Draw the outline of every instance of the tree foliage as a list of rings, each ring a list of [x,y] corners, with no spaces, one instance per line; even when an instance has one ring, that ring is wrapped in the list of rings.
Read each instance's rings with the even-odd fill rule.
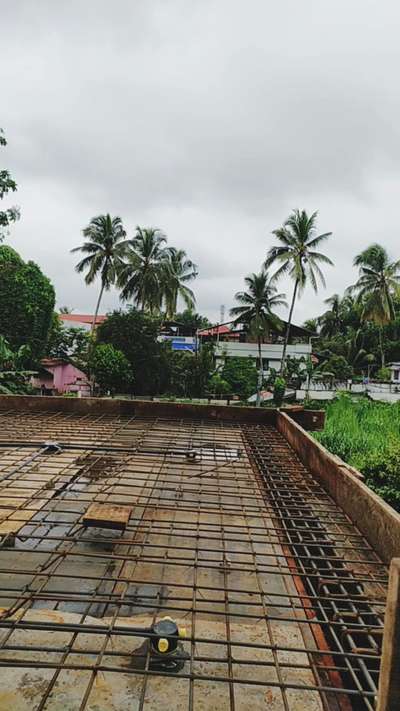
[[[278,408],[282,405],[285,393],[286,383],[285,379],[281,377],[277,377],[274,384],[273,397],[274,403]]]
[[[111,344],[99,344],[94,347],[91,352],[89,362],[90,370],[102,394],[109,392],[112,394],[119,392],[123,393],[130,392],[133,382],[133,372],[130,364],[123,352],[117,349]]]
[[[92,332],[94,331],[102,297],[104,290],[108,291],[115,282],[123,264],[123,258],[127,249],[126,233],[120,217],[111,217],[110,214],[95,216],[83,231],[85,241],[82,245],[71,250],[72,253],[80,252],[85,255],[76,265],[76,272],[85,273],[85,281],[88,286],[100,276],[100,289],[95,309],[92,327]]]
[[[20,215],[19,207],[13,206],[4,210],[0,210],[0,241],[2,240],[7,232],[10,225],[14,222],[19,219]],[[11,176],[8,170],[2,169],[4,170],[0,170],[0,199],[1,201],[8,193],[17,191],[17,184]],[[0,127],[0,148],[6,146],[7,142],[2,129]]]
[[[173,247],[167,247],[167,238],[160,230],[152,228],[142,228],[138,226],[134,238],[129,241],[129,247],[123,267],[120,269],[118,281],[123,301],[132,299],[136,307],[154,314],[160,313],[163,308],[168,319],[174,318],[177,308],[178,296],[182,299],[188,309],[193,309],[195,305],[195,297],[193,291],[188,287],[188,283],[197,277],[197,267],[187,256],[184,250]]]
[[[375,324],[379,329],[381,360],[382,367],[384,367],[385,360],[382,329],[395,318],[394,296],[400,294],[400,260],[391,262],[385,248],[378,244],[373,244],[354,258],[354,265],[359,267],[359,278],[356,284],[349,288],[349,293],[356,292],[358,302],[362,304],[361,317],[363,321],[369,321]]]
[[[29,380],[34,371],[26,370],[26,367],[30,360],[30,350],[28,346],[24,345],[19,347],[18,351],[13,351],[4,336],[0,336],[0,394],[28,394],[32,392]]]
[[[318,281],[325,287],[325,279],[321,268],[322,264],[333,265],[332,261],[324,254],[315,249],[333,234],[330,232],[317,235],[316,230],[317,211],[310,215],[304,210],[294,210],[282,226],[273,232],[279,244],[271,247],[267,255],[264,267],[268,268],[275,263],[278,267],[272,279],[277,280],[283,276],[289,276],[294,283],[294,287],[288,319],[281,363],[281,375],[284,371],[287,346],[289,341],[290,330],[296,297],[300,295],[309,282],[316,293],[318,289]]]
[[[257,391],[257,370],[254,358],[249,356],[245,358],[241,357],[226,357],[221,373],[222,378],[229,384],[230,392],[238,396],[242,400],[246,400]]]
[[[278,316],[274,313],[274,309],[280,306],[286,306],[285,294],[277,292],[276,286],[269,278],[268,272],[263,269],[258,275],[254,273],[244,278],[248,291],[236,292],[235,299],[241,304],[232,308],[230,312],[236,323],[246,324],[249,330],[257,339],[259,363],[259,376],[257,386],[257,406],[260,406],[261,398],[260,394],[263,377],[263,369],[261,343],[272,328],[279,330],[283,327]]]
[[[212,325],[208,318],[197,313],[190,309],[185,309],[184,311],[176,313],[174,319],[175,317],[176,322],[189,329],[195,331],[207,328]]]
[[[135,375],[135,383],[134,388],[135,394],[143,394],[148,395],[160,393],[165,379],[162,365],[165,360],[165,355],[163,347],[157,340],[160,324],[159,320],[152,317],[133,308],[129,308],[127,311],[117,310],[110,314],[106,320],[97,328],[96,335],[97,343],[109,343],[119,350],[126,356]]]
[[[313,347],[320,361],[320,369],[334,355],[343,357],[356,374],[366,373],[375,374],[382,363],[400,360],[400,262],[392,261],[384,248],[376,244],[370,246],[355,258],[354,263],[359,269],[359,278],[355,284],[347,288],[343,296],[335,294],[325,301],[331,307],[321,315],[313,320],[319,328],[319,339],[313,341]]]
[[[44,355],[47,342],[55,300],[55,292],[50,280],[43,274],[38,266],[32,261],[24,262],[14,249],[3,245],[0,249],[0,332],[8,341],[13,351],[24,345],[29,346],[32,364],[36,362]]]
[[[198,353],[178,352],[172,351],[169,346],[166,349],[167,356],[166,365],[166,373],[168,373],[168,381],[166,384],[166,391],[175,396],[197,398],[204,397],[210,390],[210,381],[214,368],[213,348],[209,345],[204,345]]]
[[[163,262],[163,266],[161,278],[161,284],[165,306],[166,318],[173,318],[177,309],[178,297],[180,297],[185,304],[188,310],[192,310],[195,306],[196,300],[193,291],[188,287],[188,283],[195,279],[198,273],[196,265],[188,258],[184,250],[170,247],[167,250],[167,259]]]
[[[49,333],[46,351],[46,355],[50,357],[64,358],[72,362],[85,372],[87,371],[88,362],[87,364],[90,338],[89,332],[82,328],[65,328],[57,313],[53,313],[51,327]]]
[[[332,354],[323,364],[318,370],[318,372],[325,373],[329,373],[333,375],[336,380],[345,381],[353,376],[353,368],[348,363],[345,357],[341,355]]]

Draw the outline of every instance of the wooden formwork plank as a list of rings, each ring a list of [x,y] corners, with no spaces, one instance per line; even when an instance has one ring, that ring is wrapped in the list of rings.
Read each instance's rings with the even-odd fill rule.
[[[86,512],[83,516],[82,521],[85,526],[89,526],[103,528],[110,528],[120,530],[124,530],[129,521],[132,509],[131,507],[125,506],[121,506],[110,504],[94,503],[89,506]]]
[[[398,711],[400,704],[400,558],[395,558],[391,561],[385,619],[381,666],[380,668],[379,687],[377,706],[377,711]]]

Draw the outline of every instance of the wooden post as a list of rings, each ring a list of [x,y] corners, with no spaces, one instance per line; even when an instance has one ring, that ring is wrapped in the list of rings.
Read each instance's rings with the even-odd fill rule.
[[[400,707],[400,558],[393,558],[391,562],[388,589],[384,628],[382,655],[379,680],[379,687],[376,711],[398,711]]]

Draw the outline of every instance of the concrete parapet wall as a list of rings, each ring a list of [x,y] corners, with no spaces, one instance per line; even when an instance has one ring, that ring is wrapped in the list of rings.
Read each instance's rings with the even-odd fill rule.
[[[154,417],[206,419],[215,419],[276,424],[276,410],[261,409],[218,405],[209,405],[169,402],[160,402],[148,400],[129,400],[113,398],[69,398],[53,396],[24,396],[2,395],[0,399],[0,411],[15,410],[38,412],[57,412],[83,414],[107,414],[114,415]]]
[[[234,406],[197,404],[170,402],[160,402],[148,400],[132,400],[92,398],[70,398],[51,396],[33,396],[1,395],[0,400],[0,411],[17,410],[28,412],[57,412],[83,414],[103,414],[133,416],[177,418],[208,419],[254,423],[269,424],[275,426],[278,411],[274,409]],[[304,428],[317,430],[323,428],[325,413],[321,411],[306,411],[299,407],[285,410],[297,421],[301,423]]]
[[[392,558],[400,555],[400,515],[371,490],[362,480],[362,474],[329,452],[310,435],[296,422],[284,412],[278,412],[276,423],[277,430],[282,434],[310,472],[350,518],[385,562],[389,563]]]

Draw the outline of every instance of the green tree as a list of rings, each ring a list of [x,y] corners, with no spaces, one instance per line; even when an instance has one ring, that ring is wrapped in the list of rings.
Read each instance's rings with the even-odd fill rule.
[[[285,378],[287,382],[295,388],[298,389],[300,388],[303,382],[307,380],[307,365],[308,361],[303,357],[299,358],[287,356],[285,366]]]
[[[175,316],[176,322],[180,324],[186,328],[191,329],[195,331],[207,328],[211,326],[211,323],[208,318],[189,309],[186,309],[182,312],[178,312]]]
[[[120,217],[111,217],[110,214],[95,216],[83,231],[85,241],[82,245],[71,250],[72,253],[80,252],[85,255],[83,259],[79,261],[75,268],[78,273],[86,272],[85,279],[86,284],[91,285],[99,275],[101,284],[92,324],[92,335],[96,325],[96,320],[104,290],[109,290],[116,283],[117,275],[123,264],[123,258],[127,249],[126,233]]]
[[[110,343],[117,349],[122,351],[127,358],[135,375],[135,394],[150,395],[160,393],[166,380],[166,376],[164,372],[166,368],[166,354],[162,344],[157,341],[160,325],[160,321],[131,307],[126,311],[117,310],[110,314],[104,322],[97,327],[96,334],[97,343]]]
[[[241,400],[246,400],[257,390],[257,368],[256,370],[254,359],[250,356],[245,358],[241,357],[226,357],[221,373],[222,378],[229,383],[230,392],[239,396]]]
[[[313,318],[306,319],[303,324],[303,327],[311,332],[316,334],[319,328],[319,319],[316,317],[311,317]]]
[[[88,362],[90,335],[84,328],[65,328],[57,313],[54,313],[47,343],[46,354],[49,357],[63,358],[70,361],[85,372],[87,372],[88,366]]]
[[[340,297],[338,294],[334,294],[323,302],[331,307],[320,317],[319,321],[321,329],[321,335],[330,337],[333,336],[342,330],[343,321],[342,316],[342,302]]]
[[[375,363],[375,355],[372,353],[367,351],[364,345],[364,335],[361,328],[356,330],[349,326],[346,333],[346,338],[345,342],[346,348],[345,356],[348,362],[353,368],[358,370],[370,366]]]
[[[0,336],[0,394],[31,394],[33,391],[29,381],[31,377],[36,371],[26,370],[26,366],[30,363],[31,355],[29,346],[25,345],[20,346],[16,352],[12,350],[7,340],[2,336]]]
[[[116,392],[129,392],[133,383],[133,375],[130,363],[122,351],[115,348],[110,344],[99,344],[94,347],[90,355],[90,360],[89,364],[91,372],[102,393],[110,391],[112,395]]]
[[[385,248],[378,244],[373,244],[354,258],[354,266],[359,267],[359,278],[355,285],[349,288],[349,293],[356,292],[358,301],[362,304],[362,312],[361,317],[363,321],[371,321],[379,328],[379,344],[382,369],[385,364],[385,356],[383,344],[383,327],[395,319],[394,296],[399,294],[400,276],[400,260],[390,261],[389,256]]]
[[[169,247],[167,250],[167,258],[162,260],[162,266],[161,285],[165,304],[166,318],[171,320],[176,313],[178,297],[182,298],[188,310],[193,310],[196,302],[194,292],[186,285],[198,276],[197,266],[188,258],[184,250]]]
[[[224,379],[220,373],[216,372],[211,377],[209,383],[209,394],[226,395],[231,393],[230,383]]]
[[[273,399],[276,407],[281,407],[283,402],[286,388],[286,383],[285,379],[281,377],[277,377],[274,384]]]
[[[235,319],[235,323],[245,323],[257,340],[259,361],[259,376],[258,380],[256,405],[260,407],[263,376],[263,368],[261,344],[263,338],[271,328],[279,329],[281,325],[280,319],[273,313],[273,309],[280,306],[287,306],[284,293],[277,293],[277,287],[270,281],[267,271],[263,270],[258,274],[253,273],[244,279],[248,290],[236,293],[235,298],[241,305],[231,308],[230,313]]]
[[[129,241],[129,249],[126,256],[126,260],[119,273],[118,283],[121,289],[121,299],[127,300],[132,298],[135,305],[143,311],[148,310],[151,314],[156,313],[160,310],[163,296],[162,277],[168,258],[168,253],[165,246],[166,238],[159,229],[143,228],[137,226],[135,237]]]
[[[31,363],[37,363],[45,352],[55,301],[55,292],[50,280],[43,274],[38,266],[32,261],[24,262],[15,250],[3,244],[0,248],[0,332],[8,341],[12,350],[17,350],[24,345],[29,346],[31,355],[30,359]]]
[[[328,374],[332,374],[334,378],[338,380],[345,381],[353,376],[353,368],[349,364],[344,356],[332,354],[323,364],[319,367],[317,372]]]
[[[327,256],[315,250],[319,245],[330,237],[332,232],[316,235],[316,229],[317,211],[309,216],[305,210],[294,210],[282,227],[272,231],[280,244],[270,248],[264,265],[267,269],[273,264],[279,264],[278,268],[273,277],[274,281],[287,274],[293,280],[294,286],[284,342],[280,373],[284,372],[287,347],[289,341],[293,312],[297,296],[300,296],[309,281],[315,292],[318,292],[318,280],[325,286],[325,279],[319,264],[334,264]]]
[[[200,351],[195,354],[187,352],[172,351],[169,345],[165,346],[165,351],[168,355],[165,367],[168,372],[168,383],[164,387],[171,395],[195,398],[204,397],[210,388],[210,380],[212,372],[214,368],[214,358],[212,345],[205,344]]]
[[[3,239],[10,225],[14,222],[18,220],[20,216],[20,212],[18,207],[14,206],[4,210],[0,210],[0,242]],[[0,201],[10,192],[15,192],[17,189],[17,185],[11,176],[8,170],[0,170]],[[0,128],[0,147],[5,147],[7,143],[3,130]]]

